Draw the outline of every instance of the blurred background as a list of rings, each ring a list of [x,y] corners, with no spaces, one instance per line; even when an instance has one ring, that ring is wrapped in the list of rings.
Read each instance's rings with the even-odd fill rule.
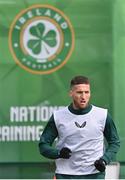
[[[124,119],[125,115],[125,83],[124,79],[125,75],[125,0],[63,0],[11,0],[0,0],[0,153],[0,178],[3,179],[28,179],[53,178],[55,168],[54,161],[44,158],[39,154],[38,145],[39,137],[44,127],[53,111],[69,104],[70,100],[68,95],[69,87],[69,82],[72,77],[76,75],[84,75],[90,77],[92,94],[91,103],[108,109],[113,118],[117,127],[121,143],[121,147],[117,156],[116,161],[120,163],[120,179],[125,178],[125,156],[124,154],[125,140]],[[38,29],[40,33],[36,34]]]

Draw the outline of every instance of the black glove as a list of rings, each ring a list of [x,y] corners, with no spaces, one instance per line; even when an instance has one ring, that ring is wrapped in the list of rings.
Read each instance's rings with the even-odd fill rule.
[[[102,159],[101,158],[98,160],[96,160],[94,164],[97,170],[101,171],[99,172],[104,172],[106,168],[106,162]]]
[[[60,150],[59,157],[60,158],[69,159],[71,157],[71,153],[72,153],[70,149],[66,147],[64,147]]]

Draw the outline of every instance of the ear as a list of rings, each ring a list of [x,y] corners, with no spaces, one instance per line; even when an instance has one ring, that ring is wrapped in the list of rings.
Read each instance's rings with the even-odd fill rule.
[[[69,92],[69,96],[72,97],[72,93],[73,93],[71,89]]]

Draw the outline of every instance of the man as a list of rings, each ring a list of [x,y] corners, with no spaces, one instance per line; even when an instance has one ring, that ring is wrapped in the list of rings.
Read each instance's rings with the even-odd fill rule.
[[[113,159],[118,151],[120,144],[119,139],[115,125],[110,115],[106,109],[94,106],[95,105],[90,104],[90,98],[91,94],[90,89],[90,83],[88,78],[83,76],[76,76],[71,80],[70,87],[70,96],[73,102],[68,106],[59,110],[54,112],[46,126],[41,136],[39,144],[39,149],[41,154],[46,157],[56,160],[56,172],[55,174],[57,179],[104,179],[105,175],[105,171],[106,165],[110,163]],[[104,142],[104,136],[107,141],[108,147],[105,149]],[[58,138],[57,140],[56,147],[51,146],[56,138]]]

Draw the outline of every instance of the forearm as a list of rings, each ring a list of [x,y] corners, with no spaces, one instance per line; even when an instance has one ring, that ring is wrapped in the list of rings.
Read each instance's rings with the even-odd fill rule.
[[[48,144],[44,143],[46,144],[42,143],[40,144],[39,145],[40,154],[47,158],[54,159],[60,158],[59,157],[59,151],[56,149],[52,147]]]
[[[120,142],[118,141],[114,144],[112,144],[108,146],[102,158],[103,159],[105,160],[106,164],[108,164],[112,161],[115,161],[117,152],[118,152],[120,146]]]
[[[104,154],[102,158],[104,159],[107,164],[108,164],[112,161],[114,161],[116,157],[116,153],[118,152],[120,146],[120,142],[116,127],[110,115],[111,114],[108,114],[105,127],[104,134],[105,137],[107,141],[108,145]]]

